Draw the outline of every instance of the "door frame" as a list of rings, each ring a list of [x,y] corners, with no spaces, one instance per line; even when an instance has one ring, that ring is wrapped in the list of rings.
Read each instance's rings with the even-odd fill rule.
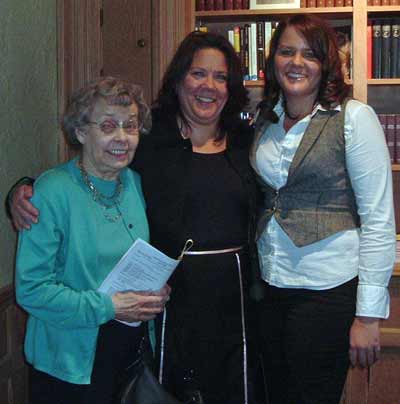
[[[103,0],[57,0],[58,84],[58,118],[61,118],[72,92],[89,81],[99,76],[103,66],[102,43],[100,20]],[[177,46],[187,33],[193,29],[194,25],[193,4],[194,0],[151,0],[152,4],[152,70],[151,75],[153,84],[152,89],[152,98],[156,96],[162,76]],[[62,136],[59,143],[58,152],[60,163],[69,159],[74,155]]]

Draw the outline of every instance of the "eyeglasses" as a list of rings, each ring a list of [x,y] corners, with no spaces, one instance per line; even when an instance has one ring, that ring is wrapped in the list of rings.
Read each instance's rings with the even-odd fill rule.
[[[97,126],[103,133],[108,135],[112,134],[119,128],[123,129],[126,133],[130,135],[135,134],[139,131],[139,126],[138,121],[133,119],[125,121],[116,121],[112,119],[107,119],[100,123],[94,122],[87,122],[87,124]]]

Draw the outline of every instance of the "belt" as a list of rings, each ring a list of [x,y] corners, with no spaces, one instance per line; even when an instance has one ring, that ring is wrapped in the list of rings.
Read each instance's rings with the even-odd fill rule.
[[[217,250],[196,251],[191,250],[185,251],[183,255],[206,255],[221,254],[226,253],[235,252],[239,251],[243,249],[243,246],[237,246],[239,247],[235,247]]]

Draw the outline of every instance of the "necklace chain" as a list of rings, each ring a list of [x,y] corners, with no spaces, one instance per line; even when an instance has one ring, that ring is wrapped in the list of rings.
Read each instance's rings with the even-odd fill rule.
[[[123,187],[120,177],[118,177],[117,183],[114,192],[111,196],[104,195],[98,190],[90,179],[88,173],[84,167],[81,158],[78,161],[78,166],[84,183],[88,188],[92,197],[92,199],[102,207],[104,216],[109,222],[116,222],[122,215],[118,208],[119,198],[122,191]],[[117,209],[118,213],[113,215],[106,211],[114,207]]]

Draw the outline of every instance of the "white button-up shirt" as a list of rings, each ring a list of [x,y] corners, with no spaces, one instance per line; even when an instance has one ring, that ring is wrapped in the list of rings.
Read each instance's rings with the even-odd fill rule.
[[[263,279],[271,285],[286,288],[302,288],[318,290],[333,288],[357,276],[359,277],[356,315],[361,316],[387,318],[389,314],[389,296],[387,288],[394,265],[396,239],[393,200],[391,164],[382,128],[376,115],[372,108],[356,100],[350,100],[346,106],[344,127],[346,164],[350,180],[354,191],[361,223],[361,228],[341,231],[315,243],[302,247],[296,247],[273,216],[258,241],[258,248]],[[280,118],[278,123],[270,125],[260,139],[256,154],[256,162],[258,170],[263,179],[275,189],[279,189],[286,184],[289,168],[298,147],[312,117],[323,106],[317,105],[313,112],[298,122],[286,133],[283,127],[284,115],[282,107],[279,103],[274,110]]]

